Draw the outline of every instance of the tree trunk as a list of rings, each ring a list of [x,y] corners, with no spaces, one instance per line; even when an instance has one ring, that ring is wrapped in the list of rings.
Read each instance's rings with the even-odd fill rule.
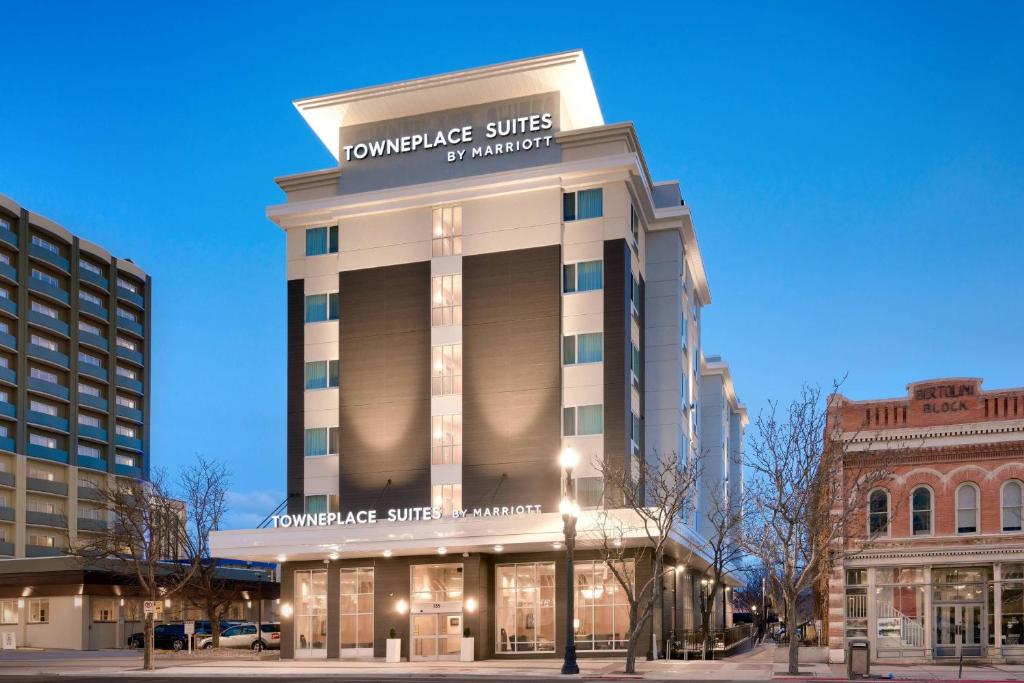
[[[637,630],[638,618],[636,613],[639,607],[639,603],[631,606],[629,619],[630,627],[630,637],[628,643],[626,655],[625,670],[625,674],[634,674],[636,671],[635,662],[636,664],[636,649],[638,641],[638,635]]]
[[[210,605],[208,608],[208,615],[210,620],[212,644],[213,648],[218,648],[221,630],[220,626],[221,618],[221,611],[217,605]]]
[[[786,629],[789,641],[788,648],[788,673],[791,675],[799,675],[799,641],[796,631],[796,611],[795,604],[791,604],[787,601]]]
[[[144,638],[144,657],[143,666],[144,670],[152,670],[155,668],[154,661],[154,641],[155,637],[154,622],[154,614],[151,612],[145,615]]]

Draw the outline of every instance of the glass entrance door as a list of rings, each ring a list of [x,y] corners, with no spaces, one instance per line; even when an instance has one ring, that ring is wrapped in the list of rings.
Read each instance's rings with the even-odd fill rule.
[[[985,630],[984,608],[983,604],[969,603],[967,604],[939,604],[934,607],[935,619],[935,657],[978,657],[984,654]]]
[[[410,657],[415,660],[435,660],[458,659],[460,654],[462,631],[462,615],[451,613],[428,613],[411,615],[412,644]]]

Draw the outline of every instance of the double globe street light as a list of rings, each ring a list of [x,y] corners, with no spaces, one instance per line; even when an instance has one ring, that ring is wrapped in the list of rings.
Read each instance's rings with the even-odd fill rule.
[[[563,528],[567,558],[566,642],[562,674],[579,674],[579,668],[576,660],[574,599],[575,593],[573,558],[576,533],[576,522],[579,516],[579,507],[575,500],[572,472],[578,463],[578,456],[572,448],[564,448],[559,457],[559,464],[562,470],[563,494],[559,507],[563,520]]]

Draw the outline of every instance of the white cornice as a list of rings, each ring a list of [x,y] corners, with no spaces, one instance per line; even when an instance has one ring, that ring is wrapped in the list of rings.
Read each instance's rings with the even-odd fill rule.
[[[867,448],[873,450],[905,447],[907,441],[921,441],[921,447],[932,448],[947,446],[1010,442],[1024,440],[1024,420],[1002,420],[994,421],[923,427],[851,432],[843,432],[840,439],[851,444],[851,450]]]

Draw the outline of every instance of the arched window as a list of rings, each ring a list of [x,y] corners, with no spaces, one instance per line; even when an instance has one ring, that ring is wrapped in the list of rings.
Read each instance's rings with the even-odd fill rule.
[[[956,518],[957,534],[976,533],[978,529],[978,490],[973,484],[964,483],[956,491]]]
[[[1004,484],[1002,491],[1002,531],[1007,532],[1018,532],[1022,530],[1022,518],[1024,518],[1024,486],[1020,481],[1010,480]]]
[[[922,486],[914,489],[911,497],[912,515],[912,531],[913,535],[927,535],[932,533],[932,495],[930,489]]]
[[[889,495],[885,490],[877,489],[870,493],[869,500],[869,536],[887,535],[889,531]]]

